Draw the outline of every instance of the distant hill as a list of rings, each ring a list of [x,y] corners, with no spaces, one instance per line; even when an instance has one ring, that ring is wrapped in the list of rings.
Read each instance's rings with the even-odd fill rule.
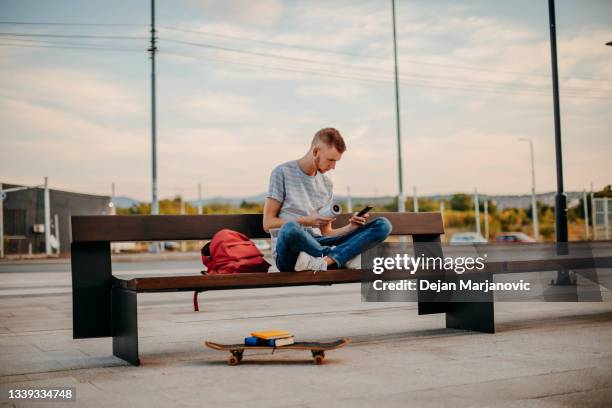
[[[223,204],[227,204],[237,206],[239,206],[243,201],[255,203],[264,203],[266,194],[262,193],[257,195],[252,196],[240,197],[228,197],[218,196],[207,198],[202,199],[203,205],[214,203]],[[193,206],[197,206],[199,200],[196,199],[192,200],[186,201]]]

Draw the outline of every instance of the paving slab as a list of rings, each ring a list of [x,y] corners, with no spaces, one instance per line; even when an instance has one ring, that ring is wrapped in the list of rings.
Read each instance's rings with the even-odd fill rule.
[[[41,269],[17,275],[4,271],[0,275],[0,388],[76,387],[77,402],[55,403],[51,406],[73,406],[282,407],[531,406],[554,407],[561,406],[612,407],[612,303],[495,303],[497,334],[484,334],[444,328],[444,315],[417,316],[416,303],[361,303],[359,285],[260,289],[203,293],[200,312],[193,312],[190,293],[139,294],[140,367],[133,367],[112,355],[111,338],[72,340],[71,301],[69,289],[52,294],[39,293],[37,288],[48,283],[49,277],[69,282],[69,271],[48,270]],[[203,347],[203,341],[238,342],[254,329],[282,328],[293,332],[299,340],[327,340],[342,337],[353,337],[352,345],[327,353],[325,365],[313,366],[309,352],[279,350],[272,354],[266,351],[247,353],[240,365],[233,367],[226,364],[228,354]],[[4,401],[6,406],[49,406],[45,403]],[[1,289],[11,285],[24,293],[20,295]],[[136,265],[134,271],[147,270],[146,265]]]

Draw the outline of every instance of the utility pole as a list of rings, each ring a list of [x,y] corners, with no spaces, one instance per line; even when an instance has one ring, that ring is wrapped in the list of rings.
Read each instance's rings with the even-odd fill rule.
[[[114,202],[115,196],[115,183],[113,182],[111,186],[111,201],[109,205],[111,209],[110,211],[110,215],[116,215],[116,207]]]
[[[156,134],[156,90],[155,57],[157,49],[156,45],[155,16],[155,0],[151,0],[151,45],[149,49],[151,60],[151,130],[152,166],[152,191],[151,214],[154,215],[159,215],[159,210],[157,186],[157,163]],[[154,242],[152,246],[152,252],[156,253],[160,251],[160,247],[158,242]]]
[[[198,214],[201,215],[203,214],[202,199],[202,187],[201,183],[198,183]]]
[[[352,213],[353,209],[352,208],[352,200],[350,190],[350,186],[347,186],[347,209],[348,213]]]
[[[180,215],[185,215],[186,212],[185,201],[181,193],[180,200]],[[180,248],[181,252],[186,252],[186,243],[183,239],[180,243]]]
[[[54,227],[55,236],[57,243],[57,254],[59,255],[61,251],[60,237],[59,220],[58,214],[54,214],[54,223],[55,229]]]
[[[539,236],[539,224],[537,206],[536,196],[535,189],[535,178],[534,155],[533,142],[531,138],[521,138],[518,140],[524,141],[528,141],[530,146],[531,169],[532,183],[531,193],[532,209],[532,214],[534,238],[537,243]]]
[[[585,218],[585,241],[589,241],[589,223],[588,206],[586,190],[583,190],[583,206]]]
[[[484,222],[485,238],[488,242],[489,238],[489,226],[488,207],[488,200],[485,196],[484,203]]]
[[[45,252],[47,256],[51,255],[51,247],[50,238],[51,234],[50,227],[51,222],[50,219],[50,194],[48,184],[48,177],[44,177],[44,223],[45,245]]]
[[[416,186],[413,186],[413,211],[415,212],[419,212],[419,208],[418,199],[417,193]]]
[[[401,149],[402,151],[401,138],[400,113],[399,86],[398,61],[397,60],[397,42],[395,8],[395,0],[391,0],[392,6],[393,37],[394,63],[395,89],[396,115],[397,146],[398,162],[398,181],[399,185],[398,204],[398,212],[405,212],[405,203],[403,185],[403,179],[402,158]]]
[[[597,232],[595,214],[595,206],[594,197],[593,184],[591,181],[590,185],[590,189],[591,207],[591,218],[593,225],[593,240],[594,242],[597,238],[596,236]]]
[[[610,240],[610,213],[609,202],[608,198],[604,196],[603,203],[603,207],[604,223],[606,240]]]
[[[159,214],[159,209],[157,193],[157,163],[156,134],[156,78],[155,57],[157,49],[156,45],[155,16],[155,0],[151,0],[151,45],[149,49],[151,60],[151,129],[152,151],[152,199],[151,212],[154,216]]]
[[[441,215],[443,227],[444,227],[444,218],[445,208],[445,204],[443,200],[440,200],[439,205],[439,210]],[[448,240],[447,236],[445,233],[444,238],[445,242],[449,241]]]
[[[475,217],[476,228],[476,232],[480,235],[481,233],[480,218],[479,205],[478,194],[476,189],[475,188],[474,197]]]

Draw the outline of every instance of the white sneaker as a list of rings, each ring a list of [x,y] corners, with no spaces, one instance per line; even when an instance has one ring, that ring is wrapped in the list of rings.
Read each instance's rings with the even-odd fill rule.
[[[294,268],[295,271],[302,271],[311,270],[315,272],[318,271],[327,271],[327,263],[325,257],[314,257],[305,252],[300,252]]]
[[[347,261],[345,266],[347,270],[348,269],[361,269],[361,256],[359,253],[358,255],[351,259]]]

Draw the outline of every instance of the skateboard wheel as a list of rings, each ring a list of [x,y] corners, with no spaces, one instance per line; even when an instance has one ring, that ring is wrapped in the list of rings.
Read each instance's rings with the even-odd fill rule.
[[[240,360],[239,358],[235,356],[231,356],[228,360],[228,364],[232,366],[234,366],[238,364]]]
[[[318,355],[314,357],[314,364],[319,365],[321,365],[323,363],[324,359],[325,358],[321,355]]]
[[[242,360],[243,355],[243,351],[236,351],[232,352],[233,357],[237,358],[239,362]]]

